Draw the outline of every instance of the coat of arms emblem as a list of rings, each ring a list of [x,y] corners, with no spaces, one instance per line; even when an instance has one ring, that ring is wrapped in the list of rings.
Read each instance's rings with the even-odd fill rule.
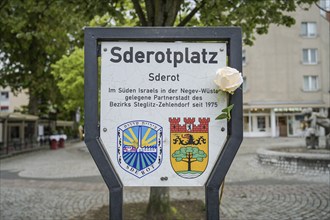
[[[162,161],[163,141],[163,130],[161,126],[152,122],[140,120],[136,120],[125,123],[119,126],[117,130],[117,159],[120,167],[129,173],[139,178],[141,178],[157,169],[160,165]]]
[[[205,170],[207,166],[208,162],[209,126],[210,118],[198,118],[199,123],[197,126],[195,123],[195,118],[184,118],[184,125],[180,124],[180,118],[169,118],[170,124],[170,133],[171,163],[172,167],[177,174],[183,178],[190,179],[196,178],[202,174]]]

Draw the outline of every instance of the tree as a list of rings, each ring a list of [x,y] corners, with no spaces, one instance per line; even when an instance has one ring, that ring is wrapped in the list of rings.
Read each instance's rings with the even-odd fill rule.
[[[57,83],[61,96],[61,105],[63,108],[63,112],[71,112],[75,113],[79,108],[82,112],[83,115],[84,105],[84,50],[78,47],[74,47],[69,54],[65,54],[57,61],[51,65],[51,73]],[[118,17],[120,18],[112,18],[108,12],[101,16],[96,15],[89,23],[89,26],[105,26],[109,25],[109,22],[113,22],[117,24],[122,24],[121,22],[127,18]]]
[[[61,59],[54,64],[50,65],[52,70],[51,73],[54,77],[57,83],[57,85],[63,98],[63,103],[64,111],[75,112],[79,109],[83,109],[84,105],[83,95],[84,91],[84,51],[81,49],[76,47],[74,51],[69,55],[63,55]]]
[[[241,26],[244,34],[244,43],[248,45],[252,45],[255,33],[260,34],[266,34],[270,24],[292,26],[296,21],[287,13],[295,11],[297,7],[301,7],[307,10],[311,4],[318,2],[317,0],[265,0],[261,1],[257,0],[246,1],[238,0],[223,1],[217,0],[197,0],[193,1],[173,0],[158,0],[154,1],[150,0],[146,0],[142,3],[137,0],[132,0],[136,14],[139,19],[139,25],[144,26],[189,26],[193,25],[198,26]]]
[[[205,157],[206,159],[207,155],[204,151],[199,149],[198,147],[193,147],[189,146],[187,147],[182,147],[178,150],[175,151],[172,155],[176,160],[178,162],[186,162],[187,164],[187,171],[192,171],[191,168],[191,164],[194,162],[202,162]]]
[[[97,7],[87,1],[79,0],[73,2],[62,0],[42,0],[38,1],[32,0],[3,0],[0,4],[0,73],[1,75],[0,86],[10,86],[13,91],[19,91],[23,89],[27,89],[30,97],[28,109],[30,114],[41,115],[47,112],[48,106],[52,106],[59,102],[60,98],[58,89],[53,77],[50,73],[50,65],[60,59],[62,55],[70,52],[72,45],[81,43],[80,37],[82,28],[94,16],[95,10],[101,13],[105,13],[108,8],[105,5]]]

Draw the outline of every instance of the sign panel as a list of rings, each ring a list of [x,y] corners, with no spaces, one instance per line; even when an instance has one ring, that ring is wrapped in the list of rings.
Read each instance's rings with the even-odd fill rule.
[[[227,105],[227,97],[217,92],[217,88],[214,82],[216,70],[226,65],[226,43],[146,42],[101,42],[101,96],[100,137],[114,167],[124,186],[203,186],[207,180],[225,143],[227,135],[227,120],[214,120]]]

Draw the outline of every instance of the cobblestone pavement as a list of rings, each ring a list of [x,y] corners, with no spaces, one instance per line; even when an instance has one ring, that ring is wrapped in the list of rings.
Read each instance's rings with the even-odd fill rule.
[[[44,150],[0,160],[0,220],[28,219],[35,220],[57,219],[62,220],[84,215],[88,210],[96,209],[108,203],[108,191],[96,167],[83,143],[79,142],[55,151]],[[259,147],[274,145],[292,146],[303,145],[303,139],[295,138],[278,138],[274,139],[258,138],[246,138],[243,143],[236,157],[226,178],[224,193],[221,204],[221,219],[231,220],[302,219],[308,219],[323,220],[330,219],[330,174],[317,174],[307,171],[303,174],[294,172],[284,173],[276,168],[262,166],[257,163],[255,152]],[[171,188],[171,199],[204,199],[204,188]],[[124,188],[124,202],[138,202],[148,200],[149,187]]]

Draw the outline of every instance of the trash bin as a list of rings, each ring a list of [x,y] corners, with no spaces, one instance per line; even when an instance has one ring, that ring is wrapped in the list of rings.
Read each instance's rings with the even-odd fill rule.
[[[62,138],[60,138],[58,144],[59,149],[60,148],[64,148],[64,139]]]
[[[50,142],[50,149],[52,150],[56,150],[58,145],[57,140],[53,139],[51,139]]]
[[[68,137],[64,134],[60,135],[59,136],[59,140],[58,147],[60,148],[64,148],[65,146],[65,141],[67,138]]]
[[[52,150],[56,150],[58,148],[59,136],[57,135],[52,135],[49,137],[50,141],[50,149]]]

